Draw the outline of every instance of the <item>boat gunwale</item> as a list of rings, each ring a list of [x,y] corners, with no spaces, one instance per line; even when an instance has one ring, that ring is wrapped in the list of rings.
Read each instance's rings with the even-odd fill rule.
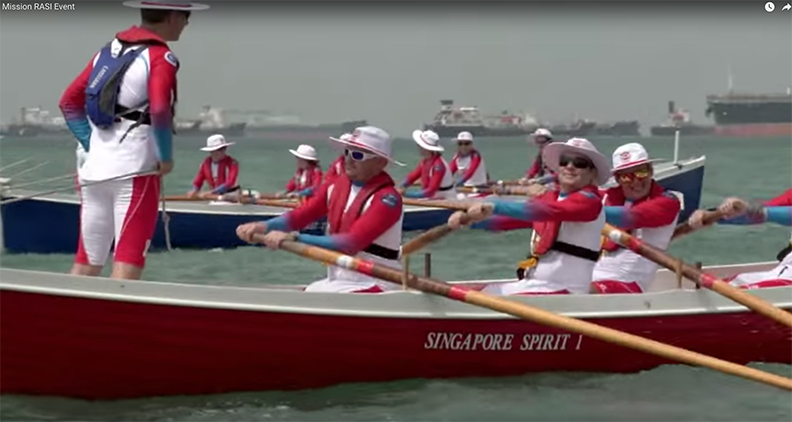
[[[230,216],[278,216],[288,211],[288,209],[272,206],[230,203],[214,204],[199,202],[191,203],[172,201],[167,201],[166,211],[173,214],[225,215]],[[702,155],[677,162],[667,161],[660,162],[663,166],[656,170],[656,177],[663,178],[686,173],[704,166],[706,162],[706,155]],[[72,194],[53,194],[55,195],[32,198],[30,200],[70,204],[79,204],[79,198]],[[424,206],[404,205],[404,214],[413,213],[443,211],[449,211],[443,208]],[[26,190],[14,192],[12,184],[3,196],[10,198],[33,194],[36,192]],[[602,188],[610,187],[614,184],[612,177]],[[500,198],[522,198],[517,195],[507,195]],[[228,208],[234,208],[242,206],[245,210],[233,210]],[[484,200],[485,198],[472,198],[468,200]],[[664,173],[670,173],[666,177]]]
[[[261,286],[211,285],[150,281],[122,281],[101,277],[90,277],[39,271],[13,269],[0,267],[0,290],[81,298],[158,305],[246,311],[375,318],[437,319],[468,319],[473,320],[514,319],[507,315],[417,291],[396,291],[371,295],[303,292],[299,286]],[[568,316],[580,318],[633,318],[690,315],[704,315],[747,312],[747,308],[706,289],[696,290],[689,281],[683,288],[627,295],[577,295],[522,297],[509,298]],[[747,291],[780,307],[792,308],[792,286],[752,290]],[[772,262],[736,264],[711,267],[720,269],[773,266],[778,263]],[[512,281],[502,279],[452,282],[456,284]],[[659,270],[658,278],[673,278],[673,274],[666,270]]]

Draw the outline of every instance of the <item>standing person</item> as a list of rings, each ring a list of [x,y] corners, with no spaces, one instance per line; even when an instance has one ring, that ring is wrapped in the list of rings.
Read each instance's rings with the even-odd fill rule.
[[[199,196],[205,198],[223,194],[237,188],[237,182],[239,171],[239,162],[226,153],[227,147],[236,144],[233,142],[227,142],[222,134],[216,134],[207,138],[207,146],[200,149],[209,153],[209,156],[202,162],[194,179],[192,190],[186,194],[189,197]],[[207,192],[199,193],[205,181],[211,189]]]
[[[71,273],[79,275],[99,275],[106,261],[115,238],[114,262],[111,277],[122,279],[140,279],[145,265],[145,256],[156,226],[160,191],[160,177],[173,169],[172,144],[173,115],[176,98],[176,76],[179,65],[167,42],[178,41],[188,23],[191,11],[208,9],[206,5],[186,2],[132,1],[123,4],[140,10],[141,24],[120,32],[96,54],[63,94],[59,105],[69,128],[89,155],[79,171],[80,183],[108,181],[81,187],[80,231],[77,252]]]

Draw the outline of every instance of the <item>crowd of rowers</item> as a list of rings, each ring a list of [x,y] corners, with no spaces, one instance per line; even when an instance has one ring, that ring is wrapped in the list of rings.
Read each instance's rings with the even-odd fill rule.
[[[670,244],[682,205],[678,194],[665,189],[654,180],[654,161],[640,143],[630,143],[617,148],[609,161],[588,139],[576,138],[554,143],[548,130],[539,129],[530,139],[539,146],[538,156],[524,179],[535,188],[526,202],[485,198],[474,202],[467,211],[452,214],[447,223],[454,228],[469,227],[495,231],[533,229],[529,255],[517,268],[517,281],[485,285],[484,292],[502,295],[513,295],[642,293],[648,291],[659,265],[601,236],[606,222],[663,251]],[[270,220],[243,224],[236,229],[239,238],[254,244],[253,234],[263,235],[263,243],[276,250],[284,240],[294,240],[340,252],[401,270],[403,197],[457,199],[456,186],[487,186],[490,182],[480,153],[473,148],[471,133],[463,132],[456,137],[458,149],[450,164],[445,161],[439,137],[432,131],[415,131],[413,137],[423,158],[398,186],[385,169],[392,164],[404,166],[393,158],[391,137],[381,128],[366,126],[338,138],[330,138],[342,151],[323,178],[315,150],[306,144],[291,152],[297,159],[297,170],[285,193],[308,198],[299,207]],[[761,204],[729,197],[717,208],[694,211],[688,223],[696,228],[709,221],[708,214],[718,212],[721,224],[760,224],[768,222],[792,226],[792,188]],[[309,285],[305,291],[375,293],[401,288],[388,282],[341,267],[329,266],[327,277]],[[792,244],[778,254],[779,265],[769,271],[735,274],[726,280],[742,288],[792,286]],[[236,165],[228,155],[215,154],[229,145],[222,140],[206,147],[214,154],[205,161],[196,182],[215,177],[215,193],[225,188],[214,169],[222,160]],[[326,216],[328,224],[326,235],[303,234],[299,231]],[[413,193],[406,189],[418,180],[422,189]],[[617,186],[602,189],[612,175]],[[201,188],[197,183],[193,195]]]

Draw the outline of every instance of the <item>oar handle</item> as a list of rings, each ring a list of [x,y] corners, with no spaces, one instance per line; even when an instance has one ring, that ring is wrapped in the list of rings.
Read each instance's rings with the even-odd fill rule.
[[[792,327],[792,313],[787,312],[755,296],[749,294],[742,290],[738,289],[710,274],[704,272],[682,261],[680,268],[682,275],[694,281],[701,286],[710,289],[727,297],[751,309],[788,327]],[[602,231],[603,235],[618,244],[674,272],[681,263],[666,253],[621,230],[607,224]]]
[[[419,277],[415,275],[333,251],[292,241],[283,241],[280,248],[303,257],[333,265],[408,287],[511,315],[543,325],[578,333],[597,339],[684,363],[706,367],[726,373],[757,381],[792,391],[792,379],[726,361],[635,335],[543,310],[523,303],[452,285],[434,279]],[[264,236],[256,234],[252,239],[257,242],[262,242]]]
[[[672,241],[680,237],[689,234],[699,229],[695,228],[689,224],[689,220],[685,222],[677,225],[672,236]],[[714,211],[708,211],[702,220],[702,224],[701,228],[711,225],[715,223],[722,218],[727,214],[719,210]]]

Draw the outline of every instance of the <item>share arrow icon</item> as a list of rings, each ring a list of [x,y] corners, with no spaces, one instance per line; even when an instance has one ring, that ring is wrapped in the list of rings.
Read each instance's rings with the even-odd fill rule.
[[[791,9],[792,9],[792,4],[788,3],[784,6],[783,6],[781,10],[783,11],[787,11]]]

